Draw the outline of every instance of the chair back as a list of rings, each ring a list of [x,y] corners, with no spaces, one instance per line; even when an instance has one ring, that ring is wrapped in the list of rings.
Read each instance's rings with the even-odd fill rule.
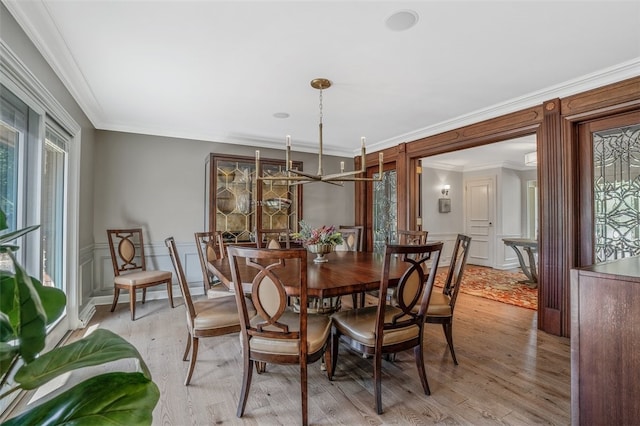
[[[397,230],[397,236],[398,244],[403,245],[422,245],[426,244],[427,239],[428,231],[421,231],[401,230]]]
[[[275,249],[234,246],[228,246],[227,251],[231,267],[232,279],[234,283],[242,283],[251,282],[251,292],[250,296],[258,316],[251,320],[248,313],[246,300],[242,292],[236,292],[236,300],[240,314],[241,332],[246,342],[256,337],[285,340],[299,340],[300,355],[306,354],[307,346],[307,338],[306,334],[307,318],[307,251],[303,249]],[[299,329],[290,330],[288,325],[279,321],[288,309],[288,298],[285,288],[285,283],[282,279],[285,274],[288,279],[294,279],[299,281],[300,294],[300,302]]]
[[[344,230],[358,229],[359,231],[357,245],[357,249],[354,251],[364,251],[364,241],[365,235],[364,226],[358,225],[340,225],[339,230],[341,232]]]
[[[336,245],[335,250],[338,251],[361,251],[361,228],[340,228],[339,231],[342,235],[343,243],[339,245]]]
[[[286,228],[279,229],[262,229],[257,231],[256,241],[257,248],[266,248],[273,249],[286,248],[290,248],[290,238],[291,230]]]
[[[378,304],[376,324],[376,336],[383,336],[385,330],[391,330],[415,325],[421,328],[425,317],[443,245],[443,242],[435,242],[423,245],[386,245],[385,254],[381,279],[380,283],[379,294],[386,294],[389,287],[389,271],[391,262],[403,262],[407,266],[395,288],[394,306],[400,309],[392,318],[386,318],[386,311],[387,297],[378,297]],[[382,339],[376,339],[376,346],[382,347]]]
[[[443,289],[443,293],[449,296],[451,309],[453,310],[461,284],[463,274],[469,252],[471,237],[462,234],[458,234],[452,255],[446,280]]]
[[[184,301],[191,323],[196,316],[195,309],[187,281],[184,272],[178,251],[173,237],[169,237],[165,239],[165,245],[167,246],[169,253]]]
[[[218,281],[217,277],[211,272],[207,266],[207,264],[215,260],[225,258],[225,251],[223,238],[221,231],[211,231],[209,232],[198,232],[194,233],[197,248],[203,277],[203,282],[205,286],[205,291],[208,285],[209,286]]]
[[[108,239],[114,274],[116,276],[135,271],[146,271],[146,261],[144,253],[144,245],[142,228],[132,228],[130,229],[107,229]]]

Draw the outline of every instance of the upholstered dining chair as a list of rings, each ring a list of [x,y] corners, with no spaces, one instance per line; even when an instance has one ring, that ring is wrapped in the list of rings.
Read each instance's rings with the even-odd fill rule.
[[[256,242],[257,248],[290,248],[290,238],[291,230],[286,228],[279,229],[263,229],[257,230],[256,235]]]
[[[335,251],[362,251],[361,246],[361,228],[341,228],[338,230],[342,235],[343,243],[335,246]]]
[[[362,227],[352,227],[340,226],[339,231],[342,235],[343,243],[335,246],[335,251],[362,251]],[[355,293],[352,296],[353,307],[357,307],[358,295],[359,294]],[[364,306],[365,292],[360,293],[361,299],[361,306]]]
[[[114,297],[111,312],[115,310],[121,290],[128,290],[130,298],[131,321],[135,320],[136,300],[136,291],[142,288],[142,303],[146,302],[146,291],[148,287],[158,285],[166,284],[170,306],[174,308],[172,292],[172,275],[171,271],[155,270],[147,270],[142,227],[129,229],[108,229],[107,233],[114,274]]]
[[[364,251],[364,243],[365,235],[364,226],[360,225],[341,225],[339,226],[339,230],[341,233],[343,229],[358,229],[359,231],[358,237],[359,239],[357,243],[358,247],[356,251]]]
[[[411,245],[419,245],[426,244],[428,233],[428,231],[423,231],[401,230],[397,230],[397,236],[398,244]]]
[[[223,239],[221,231],[210,231],[206,232],[195,232],[194,234],[200,262],[203,278],[203,282],[205,295],[209,289],[220,283],[219,279],[215,276],[207,266],[208,263],[214,260],[225,258],[225,251]]]
[[[423,333],[425,317],[443,244],[439,241],[425,245],[386,245],[382,270],[379,293],[386,294],[390,284],[389,279],[390,262],[403,262],[406,266],[406,270],[397,284],[395,303],[387,302],[387,298],[379,297],[377,306],[371,306],[350,310],[339,311],[332,316],[333,321],[331,347],[333,364],[328,369],[332,379],[337,367],[339,343],[341,338],[347,342],[350,348],[373,357],[373,374],[376,412],[380,415],[383,411],[381,395],[382,359],[383,355],[392,354],[409,349],[414,349],[414,357],[421,383],[425,394],[430,394],[424,363],[423,348]],[[430,268],[426,273],[427,263]]]
[[[401,230],[397,230],[397,244],[404,245],[424,245],[427,241],[428,231],[421,231]],[[379,294],[378,290],[374,290],[367,293],[372,296],[377,298]],[[393,291],[390,289],[386,294],[389,301],[393,295]],[[365,306],[365,294],[363,294],[361,301],[361,306]]]
[[[426,323],[442,324],[444,333],[454,364],[459,365],[454,352],[452,329],[454,309],[461,283],[464,270],[469,252],[471,237],[462,234],[458,234],[454,247],[445,283],[442,292],[433,292],[431,296],[426,315]]]
[[[186,309],[186,314],[188,337],[183,358],[183,362],[190,358],[190,362],[184,384],[189,385],[196,363],[200,338],[213,337],[233,333],[240,331],[240,319],[234,295],[230,293],[227,297],[193,301],[187,280],[185,276],[179,254],[173,237],[168,237],[165,241],[171,260],[173,264]],[[256,314],[251,302],[247,302],[247,310],[250,317]]]
[[[263,364],[299,364],[300,373],[302,424],[308,425],[308,415],[307,364],[315,362],[325,354],[326,365],[331,365],[330,353],[327,349],[331,326],[330,316],[308,314],[307,309],[308,298],[307,291],[307,251],[303,249],[263,249],[228,245],[227,250],[232,272],[233,282],[252,282],[251,299],[259,315],[251,318],[248,308],[247,300],[240,292],[236,292],[236,300],[240,314],[242,350],[243,354],[243,379],[237,411],[237,417],[243,417],[251,384],[254,363]],[[300,312],[296,313],[288,304],[283,279],[299,281]],[[255,277],[248,273],[247,269],[255,270]]]

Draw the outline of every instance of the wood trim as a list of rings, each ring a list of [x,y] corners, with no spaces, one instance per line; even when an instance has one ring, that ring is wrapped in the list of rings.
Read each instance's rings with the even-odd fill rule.
[[[409,158],[418,158],[475,147],[530,134],[535,133],[542,120],[542,106],[536,106],[531,108],[474,124],[407,143],[406,151]]]
[[[399,201],[398,219],[405,217],[412,224],[412,195],[414,190],[407,172],[415,160],[423,157],[475,147],[530,134],[537,133],[540,164],[538,171],[540,195],[540,220],[539,329],[554,334],[569,336],[570,315],[569,302],[569,270],[579,263],[578,254],[582,236],[578,227],[583,209],[580,203],[578,184],[580,169],[578,162],[577,123],[640,109],[640,76],[560,99],[555,99],[536,106],[485,121],[402,144],[403,148],[397,147],[384,149],[385,163],[398,161],[405,170],[398,178],[406,197],[403,204]],[[356,183],[356,223],[366,224],[366,211],[372,204],[366,197],[366,185]],[[370,153],[366,160],[375,163],[375,153]],[[410,180],[401,183],[401,178]],[[549,110],[544,110],[548,106],[554,106]]]

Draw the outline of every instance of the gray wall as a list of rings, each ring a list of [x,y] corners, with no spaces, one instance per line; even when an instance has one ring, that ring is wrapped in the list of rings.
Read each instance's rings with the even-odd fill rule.
[[[95,208],[93,235],[96,243],[107,242],[105,230],[111,227],[143,226],[147,243],[158,243],[171,234],[178,242],[193,241],[193,232],[204,230],[205,200],[205,160],[210,153],[233,155],[254,156],[256,148],[201,141],[106,131],[97,131],[95,154],[97,160],[94,169],[95,186],[93,195]],[[346,183],[344,187],[318,183],[303,185],[303,218],[312,225],[354,223],[353,183]],[[317,155],[292,152],[292,159],[304,161],[303,169],[309,171],[317,170]],[[325,173],[337,171],[341,160],[349,164],[354,160],[340,157],[325,156],[323,164],[327,166]],[[284,159],[284,150],[260,149],[262,158]]]

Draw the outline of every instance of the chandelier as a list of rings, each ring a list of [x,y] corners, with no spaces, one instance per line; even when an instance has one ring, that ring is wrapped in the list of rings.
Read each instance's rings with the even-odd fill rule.
[[[317,174],[306,173],[297,169],[293,169],[293,163],[290,158],[291,154],[291,137],[287,135],[285,145],[285,176],[260,176],[258,172],[260,169],[260,151],[256,149],[255,158],[255,162],[256,172],[259,180],[269,181],[270,180],[287,181],[290,185],[294,185],[315,182],[324,182],[338,185],[342,185],[346,181],[381,181],[383,168],[383,154],[379,152],[378,161],[378,170],[377,177],[371,178],[360,176],[366,173],[366,158],[365,137],[361,137],[361,166],[360,170],[346,171],[344,161],[340,161],[340,172],[326,175],[323,172],[323,124],[322,120],[323,116],[323,90],[331,87],[331,81],[323,78],[316,78],[310,83],[313,88],[319,90],[319,137],[318,160],[318,170]]]

